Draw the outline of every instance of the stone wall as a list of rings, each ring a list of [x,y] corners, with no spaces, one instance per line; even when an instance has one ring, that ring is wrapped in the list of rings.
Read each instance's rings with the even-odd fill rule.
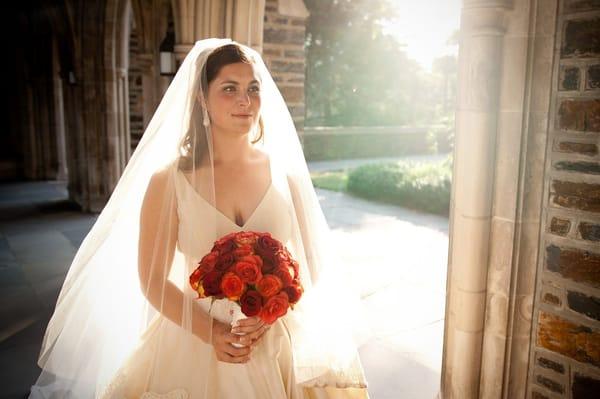
[[[263,57],[287,104],[296,125],[300,130],[303,126],[305,112],[304,91],[305,69],[305,51],[304,47],[305,37],[305,27],[306,19],[302,17],[282,15],[278,10],[278,0],[267,0],[265,8],[263,46]]]
[[[307,161],[315,161],[341,159],[387,157],[422,154],[443,153],[449,152],[450,148],[436,145],[436,137],[430,133],[436,129],[426,127],[416,128],[394,127],[305,127],[302,136],[303,151]]]
[[[599,149],[600,137],[600,30],[600,2],[596,0],[565,0],[559,2],[559,9],[550,114],[542,227],[532,342],[533,349],[530,364],[530,398],[541,399],[563,398],[576,399],[598,397],[600,390],[600,161]]]
[[[129,85],[129,110],[131,146],[132,153],[141,139],[145,128],[144,121],[143,97],[142,72],[139,60],[140,46],[138,33],[133,24],[131,28],[129,47],[129,69],[128,73]]]

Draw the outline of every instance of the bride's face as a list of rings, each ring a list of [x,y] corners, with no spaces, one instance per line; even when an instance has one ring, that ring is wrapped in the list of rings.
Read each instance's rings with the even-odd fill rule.
[[[252,65],[240,62],[223,66],[213,81],[208,84],[207,109],[210,117],[211,127],[219,131],[227,131],[242,134],[247,134],[252,130],[259,120],[261,103],[260,84],[259,78]]]

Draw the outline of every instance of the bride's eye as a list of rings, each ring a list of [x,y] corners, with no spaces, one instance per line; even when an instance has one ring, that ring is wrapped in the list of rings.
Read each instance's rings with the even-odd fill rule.
[[[260,87],[258,86],[251,86],[248,91],[250,92],[248,93],[259,93],[260,91]]]
[[[223,88],[223,92],[224,91],[228,93],[235,92],[236,89],[235,86],[226,86]]]

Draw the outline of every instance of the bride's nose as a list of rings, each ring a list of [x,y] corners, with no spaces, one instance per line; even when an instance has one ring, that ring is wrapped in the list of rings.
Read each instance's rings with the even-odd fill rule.
[[[246,92],[240,91],[240,93],[237,100],[238,104],[242,106],[249,106],[251,101],[250,98],[249,94]]]

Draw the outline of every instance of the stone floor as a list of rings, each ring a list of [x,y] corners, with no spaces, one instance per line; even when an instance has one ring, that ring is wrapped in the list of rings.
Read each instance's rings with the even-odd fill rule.
[[[370,394],[372,399],[433,399],[438,392],[442,348],[448,236],[448,219],[416,212],[393,206],[377,204],[340,193],[318,190],[319,199],[344,259],[360,279],[364,301],[375,334],[361,349],[361,357],[370,386]],[[65,185],[58,182],[7,183],[0,187],[0,348],[0,398],[24,398],[39,372],[36,361],[44,331],[62,283],[75,251],[95,221],[95,215],[78,213],[66,199]],[[347,162],[328,163],[325,170],[344,168]],[[320,165],[310,164],[311,170],[316,170]]]

